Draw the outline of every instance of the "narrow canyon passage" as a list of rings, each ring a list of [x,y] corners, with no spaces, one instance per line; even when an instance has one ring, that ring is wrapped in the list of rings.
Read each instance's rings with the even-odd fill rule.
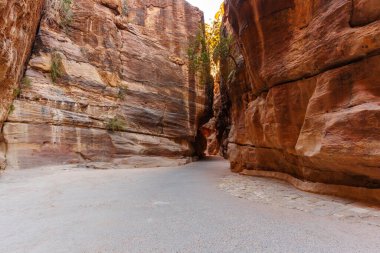
[[[231,173],[227,162],[219,159],[213,159],[173,168],[102,170],[87,169],[68,166],[39,169],[5,171],[0,177],[0,252],[92,252],[271,252],[378,252],[380,245],[378,238],[380,227],[375,224],[370,225],[358,219],[341,219],[335,216],[314,212],[308,212],[278,206],[275,199],[277,182],[267,181],[246,177],[240,177]],[[269,195],[273,197],[273,202],[250,200],[236,193],[242,190],[242,184],[249,189],[248,179],[261,183],[261,195]],[[341,200],[305,193],[304,199],[317,199],[313,208],[317,212],[324,203],[325,210],[340,203],[349,203]],[[364,210],[352,204],[351,209],[363,216]],[[289,196],[302,194],[297,190],[290,188]],[[232,186],[235,187],[233,195],[229,194]],[[281,183],[277,189],[284,191]],[[374,216],[380,214],[372,211]]]
[[[380,252],[380,0],[28,0],[0,0],[0,253],[20,253],[179,252],[292,252]]]

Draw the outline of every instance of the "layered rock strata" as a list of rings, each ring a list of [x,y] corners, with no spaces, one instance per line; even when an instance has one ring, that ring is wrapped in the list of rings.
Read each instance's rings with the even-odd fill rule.
[[[332,184],[376,189],[380,188],[380,75],[380,11],[378,1],[366,0],[330,0],[326,1],[298,0],[271,1],[265,0],[226,0],[226,15],[240,45],[245,64],[236,71],[235,81],[230,83],[228,94],[230,101],[231,130],[228,139],[228,156],[234,171],[253,170],[285,173],[302,180]]]
[[[8,114],[12,109],[11,104],[13,99],[19,91],[18,87],[24,72],[24,66],[30,54],[31,49],[40,19],[43,0],[30,1],[26,0],[0,0],[0,169],[5,168],[5,156],[6,148],[1,130]]]
[[[55,1],[48,1],[47,6],[26,72],[27,84],[23,86],[20,96],[14,102],[14,111],[10,115],[4,127],[4,136],[8,146],[7,158],[9,167],[23,168],[60,163],[81,162],[110,162],[133,166],[167,166],[187,162],[195,153],[193,143],[197,134],[200,119],[205,116],[207,99],[206,92],[210,87],[199,81],[196,73],[192,74],[188,67],[187,52],[190,43],[202,29],[204,15],[196,8],[184,1],[154,0],[145,1],[105,0],[75,0],[68,6],[56,5]]]

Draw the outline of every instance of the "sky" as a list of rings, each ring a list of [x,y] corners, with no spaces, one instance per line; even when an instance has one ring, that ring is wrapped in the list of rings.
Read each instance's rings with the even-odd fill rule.
[[[212,21],[214,17],[220,6],[223,1],[224,0],[187,0],[188,2],[197,7],[203,11],[205,16],[205,22],[209,23],[211,18]]]

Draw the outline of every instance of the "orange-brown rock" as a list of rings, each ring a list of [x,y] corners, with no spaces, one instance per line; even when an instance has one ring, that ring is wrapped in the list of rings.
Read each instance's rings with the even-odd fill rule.
[[[10,107],[13,99],[18,90],[19,83],[24,71],[24,64],[29,56],[40,18],[43,0],[0,0],[0,129],[1,129],[11,107]],[[0,131],[0,169],[5,167],[5,144],[2,135]]]
[[[234,171],[253,170],[284,172],[303,180],[339,185],[356,186],[371,188],[380,188],[380,75],[380,21],[378,1],[364,0],[330,0],[326,1],[296,0],[270,1],[266,0],[226,0],[226,14],[240,45],[246,65],[238,68],[234,81],[229,84],[228,95],[231,101],[231,129],[228,140],[228,154]]]
[[[320,73],[361,59],[366,56],[378,53],[380,46],[379,36],[380,32],[379,22],[375,20],[364,26],[356,27],[351,27],[350,22],[354,12],[358,16],[372,11],[371,7],[366,8],[362,5],[356,5],[352,13],[352,0],[322,1],[287,0],[279,1],[250,0],[240,4],[233,0],[229,0],[227,12],[232,26],[239,35],[239,39],[242,43],[242,51],[245,58],[251,82],[253,86],[253,92],[258,93],[267,90],[275,85],[310,77]]]
[[[204,153],[208,156],[215,156],[220,154],[220,144],[217,135],[218,134],[217,127],[218,120],[217,119],[218,115],[220,115],[221,106],[220,85],[220,78],[217,76],[215,79],[214,85],[213,98],[213,117],[207,123],[202,126],[200,130],[201,130],[203,136],[206,138],[207,142],[207,148]]]
[[[203,23],[203,14],[185,1],[173,1],[75,0],[66,13],[61,12],[66,10],[47,1],[47,9],[42,18],[41,25],[26,72],[26,77],[30,80],[30,84],[24,86],[4,127],[4,136],[8,146],[8,163],[10,167],[23,168],[60,163],[79,162],[111,162],[133,166],[164,166],[187,162],[195,153],[193,145],[201,119],[205,116],[207,100],[206,91],[211,87],[201,82],[188,70],[187,51],[189,44],[200,30]]]
[[[351,24],[352,26],[356,26],[365,25],[380,19],[380,2],[377,0],[353,0],[353,10],[351,20]]]

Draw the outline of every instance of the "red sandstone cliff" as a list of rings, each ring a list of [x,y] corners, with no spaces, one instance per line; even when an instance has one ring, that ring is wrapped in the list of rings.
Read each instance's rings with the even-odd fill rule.
[[[13,105],[14,109],[7,119],[3,129],[4,138],[7,144],[7,160],[10,167],[23,168],[61,163],[84,162],[111,162],[133,166],[164,166],[184,163],[195,154],[194,142],[198,133],[198,127],[203,121],[208,110],[208,102],[207,91],[213,88],[202,81],[188,69],[187,50],[203,24],[203,13],[185,1],[153,0],[146,1],[106,0],[85,0],[63,1],[47,0],[45,10],[27,69],[21,91]],[[14,62],[18,69],[22,69],[23,61]],[[5,28],[10,29],[8,23],[1,23]],[[9,93],[5,101],[12,101]],[[34,14],[38,21],[38,13],[35,9]],[[14,31],[23,30],[21,26]],[[23,1],[30,3],[35,1]]]
[[[18,93],[18,87],[24,71],[24,65],[30,53],[40,18],[43,0],[28,1],[26,0],[0,0],[0,169],[5,168],[5,155],[6,149],[1,131],[5,119],[10,111],[12,111],[11,104],[13,99]]]
[[[244,1],[226,0],[226,15],[238,42],[245,62],[237,71],[234,81],[229,83],[228,97],[231,101],[231,129],[228,139],[228,156],[234,171],[250,170],[258,171],[283,172],[302,180],[339,185],[364,187],[374,189],[380,189],[380,5],[378,0],[250,0]]]

